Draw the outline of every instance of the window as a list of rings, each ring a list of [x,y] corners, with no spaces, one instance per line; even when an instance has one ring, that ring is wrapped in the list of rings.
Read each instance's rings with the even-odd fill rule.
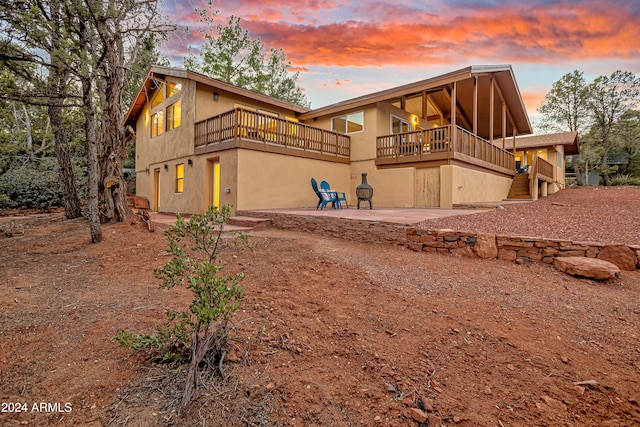
[[[391,134],[396,134],[400,133],[409,132],[410,130],[409,122],[407,121],[392,115],[391,118]]]
[[[176,177],[175,192],[178,193],[183,193],[184,189],[184,164],[182,163],[176,165],[176,169],[175,171]]]
[[[168,81],[166,83],[166,97],[169,98],[174,95],[180,92],[181,90],[181,83],[180,83]]]
[[[160,110],[151,116],[151,136],[152,138],[163,134],[164,130],[164,111]]]
[[[364,131],[364,112],[357,112],[333,118],[332,121],[332,130],[339,133],[348,134]]]
[[[157,90],[151,101],[151,108],[154,108],[160,104],[165,99],[164,96],[164,91],[162,90]]]
[[[563,157],[562,153],[558,151],[557,154],[557,166],[558,168],[562,168],[563,166]]]
[[[180,126],[181,122],[181,100],[178,101],[169,106],[166,111],[167,119],[166,127],[167,131],[174,129]]]

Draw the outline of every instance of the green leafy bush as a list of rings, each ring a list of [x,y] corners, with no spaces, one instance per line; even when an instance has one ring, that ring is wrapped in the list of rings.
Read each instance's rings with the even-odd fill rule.
[[[632,176],[629,172],[625,174],[617,174],[611,178],[611,184],[614,186],[632,185],[636,186],[640,186],[640,178]]]
[[[228,244],[221,239],[224,226],[230,217],[230,206],[224,206],[220,210],[211,206],[203,216],[192,216],[187,223],[179,214],[175,224],[165,232],[169,246],[168,253],[172,255],[171,259],[164,267],[154,270],[154,276],[162,281],[161,288],[169,288],[184,284],[193,292],[193,300],[187,311],[181,312],[168,311],[166,322],[156,327],[155,332],[151,334],[135,335],[126,331],[119,331],[115,338],[119,344],[134,350],[149,349],[157,351],[161,360],[168,362],[183,362],[190,361],[191,365],[183,399],[183,407],[186,408],[195,390],[198,366],[205,357],[220,358],[223,348],[226,344],[227,324],[240,306],[244,293],[238,282],[244,277],[242,273],[226,275],[219,274],[224,267],[218,260],[219,251]],[[241,234],[233,240],[237,248],[248,246],[247,235]]]
[[[62,204],[57,162],[55,158],[41,158],[18,167],[12,167],[0,176],[0,208],[45,208],[53,206],[61,206]],[[81,199],[86,192],[86,178],[83,173],[82,167],[79,163],[74,166],[74,171],[76,178],[76,185]]]
[[[3,207],[34,208],[44,208],[52,206],[59,206],[62,202],[59,183],[57,166],[54,159],[43,159],[40,161],[30,163],[24,166],[12,168],[0,176],[0,194],[5,196],[0,201]]]

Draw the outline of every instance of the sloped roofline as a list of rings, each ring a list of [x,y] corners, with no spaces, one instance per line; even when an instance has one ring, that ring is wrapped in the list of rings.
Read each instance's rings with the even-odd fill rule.
[[[518,86],[511,65],[473,65],[468,67],[430,78],[357,97],[312,110],[299,116],[301,120],[309,119],[321,116],[334,114],[342,111],[359,108],[379,102],[434,88],[473,77],[490,74],[500,74],[499,82],[503,95],[511,107],[520,111],[512,111],[519,132],[524,134],[531,133],[532,127]]]
[[[549,147],[560,145],[565,146],[565,155],[574,155],[579,154],[579,140],[577,132],[560,132],[551,134],[519,136],[515,138],[515,144],[517,150],[530,148],[531,149]],[[508,150],[512,150],[513,146],[512,139],[507,139],[504,147]]]
[[[189,79],[233,93],[294,111],[300,120],[305,120],[359,108],[379,102],[434,88],[473,77],[489,74],[495,74],[499,76],[499,82],[503,95],[510,106],[520,134],[528,134],[532,132],[532,127],[519,89],[511,65],[474,65],[427,79],[357,97],[315,109],[306,108],[239,87],[207,76],[202,74],[181,68],[158,66],[154,65],[150,67],[146,77],[138,93],[125,118],[125,125],[133,125],[138,115],[150,98],[150,93],[154,88],[153,84],[154,76],[170,76]]]
[[[291,110],[298,114],[308,112],[309,108],[303,107],[246,89],[207,76],[203,74],[181,68],[159,66],[155,65],[150,67],[142,84],[139,89],[134,101],[125,117],[125,125],[134,125],[137,117],[150,98],[151,93],[155,88],[153,83],[155,78],[159,77],[168,76],[192,80],[212,87],[273,105],[279,107]]]

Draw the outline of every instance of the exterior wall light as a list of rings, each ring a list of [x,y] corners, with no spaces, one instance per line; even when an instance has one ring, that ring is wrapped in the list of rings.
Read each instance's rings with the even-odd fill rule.
[[[218,101],[219,99],[219,93],[215,92],[214,91],[213,97],[214,101]]]
[[[164,164],[164,167],[165,171],[168,171],[168,165],[166,164]]]

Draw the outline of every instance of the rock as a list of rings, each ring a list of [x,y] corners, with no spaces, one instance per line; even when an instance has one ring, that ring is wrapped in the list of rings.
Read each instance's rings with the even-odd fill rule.
[[[427,419],[427,414],[418,408],[411,408],[411,411],[410,411],[412,419],[413,419],[419,423],[424,423]]]
[[[495,236],[491,234],[485,234],[481,233],[477,235],[475,244],[473,247],[473,252],[479,257],[485,259],[496,258],[498,255],[498,250]]]
[[[430,427],[442,427],[442,419],[432,414],[429,414],[428,419],[428,423],[426,424]]]
[[[624,245],[609,245],[603,247],[596,258],[613,263],[622,270],[629,271],[633,271],[636,269],[637,257],[634,251],[630,248]]]
[[[274,383],[272,382],[271,382],[266,385],[266,390],[269,392],[273,391],[276,387]]]
[[[558,257],[554,259],[554,266],[559,270],[571,275],[592,278],[598,280],[605,280],[614,278],[619,276],[620,270],[616,265],[604,260],[584,257]]]
[[[419,399],[422,404],[424,411],[429,412],[433,412],[434,410],[434,402],[433,400],[423,396],[420,396]]]

